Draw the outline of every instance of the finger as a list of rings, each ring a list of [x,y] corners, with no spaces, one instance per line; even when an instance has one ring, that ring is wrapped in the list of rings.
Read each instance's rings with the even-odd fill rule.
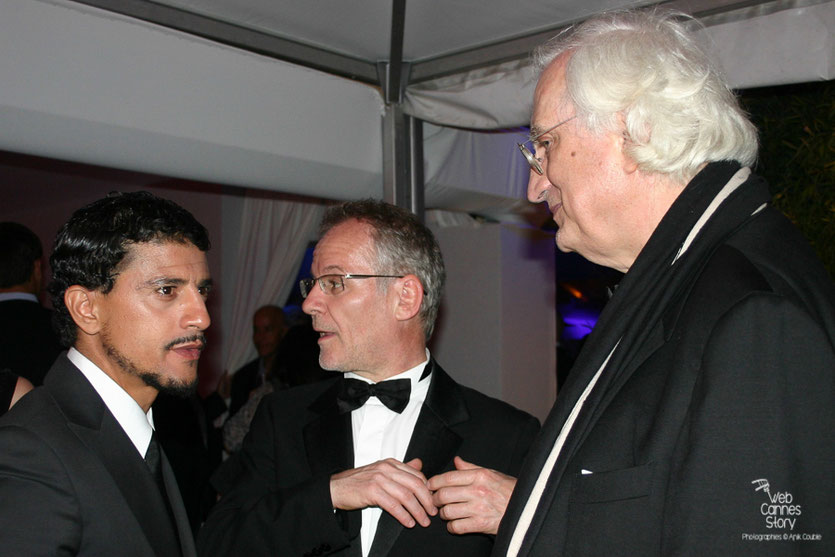
[[[431,497],[425,497],[421,498],[418,494],[414,494],[414,496],[409,498],[405,503],[405,508],[418,524],[424,527],[430,526],[430,515],[433,516],[437,513],[437,509],[431,501]]]
[[[436,475],[430,478],[427,485],[430,490],[435,491],[447,487],[469,485],[475,480],[472,470],[455,470]]]
[[[427,487],[427,481],[425,477],[415,466],[421,467],[422,463],[419,458],[405,463],[392,459],[388,459],[384,463],[394,467],[388,479],[393,483],[387,486],[388,492],[394,495],[402,506],[408,509],[412,515],[425,527],[429,522],[427,515],[433,516],[437,513],[437,509],[432,500],[432,494]]]
[[[417,470],[422,470],[422,462],[420,458],[415,458],[405,463],[403,463]]]
[[[441,509],[441,518],[447,521],[447,528],[450,533],[456,534],[483,533],[496,535],[502,518],[501,514],[489,512],[479,512],[469,504],[456,504],[446,506]]]
[[[416,522],[427,527],[430,523],[429,515],[437,515],[437,509],[432,502],[430,493],[424,484],[416,484],[412,478],[403,475],[393,479],[382,486],[384,491],[378,498],[378,504],[404,525],[411,528]]]
[[[480,466],[466,461],[459,456],[454,456],[454,463],[456,470],[467,470],[480,468]]]
[[[484,533],[484,528],[482,521],[469,517],[455,520],[447,521],[447,528],[450,533],[457,535],[475,533]]]
[[[417,458],[406,462],[400,462],[399,460],[392,458],[388,458],[376,463],[377,465],[390,466],[400,471],[409,473],[425,481],[426,479],[422,472],[421,473],[422,464],[421,460]]]
[[[409,528],[413,528],[417,522],[412,513],[395,498],[388,495],[382,495],[377,498],[377,505],[384,511],[388,513],[405,527]]]
[[[420,512],[424,513],[430,516],[434,516],[438,513],[438,509],[433,500],[433,493],[428,488],[425,481],[418,487],[412,489],[412,493],[414,500],[422,509]],[[421,522],[421,525],[428,526],[429,520],[427,516],[426,522]]]
[[[466,487],[449,486],[440,489],[433,492],[433,504],[439,508],[444,506],[468,501],[472,499],[472,495]]]
[[[446,521],[453,521],[474,516],[473,510],[469,504],[465,502],[458,502],[445,505],[439,508],[439,517]]]

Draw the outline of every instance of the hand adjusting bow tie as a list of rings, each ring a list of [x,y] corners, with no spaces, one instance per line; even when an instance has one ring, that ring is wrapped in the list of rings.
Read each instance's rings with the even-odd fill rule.
[[[409,379],[400,379],[384,381],[372,384],[356,379],[344,378],[337,399],[338,408],[342,414],[362,407],[371,396],[375,396],[387,407],[394,412],[401,413],[409,403],[411,383]]]

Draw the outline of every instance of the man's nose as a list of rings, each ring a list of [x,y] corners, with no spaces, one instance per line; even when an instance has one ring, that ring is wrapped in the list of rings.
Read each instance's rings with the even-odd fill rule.
[[[302,308],[303,312],[309,315],[312,315],[316,313],[321,313],[322,302],[321,298],[324,294],[318,284],[314,284],[308,293],[302,304]]]
[[[183,324],[184,328],[195,328],[202,331],[208,328],[211,323],[211,319],[209,315],[204,297],[196,290],[191,293],[185,304],[185,310],[183,316]]]
[[[544,171],[542,176],[533,169],[530,170],[529,179],[527,190],[527,197],[530,202],[537,203],[545,201],[545,195],[547,188],[551,185]]]

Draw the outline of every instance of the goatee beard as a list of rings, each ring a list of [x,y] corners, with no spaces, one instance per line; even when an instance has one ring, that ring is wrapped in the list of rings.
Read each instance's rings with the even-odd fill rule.
[[[185,382],[179,382],[174,379],[165,377],[160,373],[147,370],[141,369],[128,358],[117,350],[109,341],[108,337],[103,335],[102,342],[103,347],[107,355],[124,371],[128,374],[139,378],[147,385],[162,393],[182,398],[188,398],[196,392],[197,386],[199,381],[196,373],[192,380]]]

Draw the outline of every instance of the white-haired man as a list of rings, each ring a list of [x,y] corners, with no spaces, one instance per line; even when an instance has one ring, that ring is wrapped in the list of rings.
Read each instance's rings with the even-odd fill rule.
[[[493,554],[591,556],[835,554],[833,519],[835,446],[832,442],[835,363],[835,293],[834,284],[799,233],[769,202],[766,184],[748,169],[757,153],[756,133],[726,84],[679,17],[657,13],[623,12],[595,17],[540,51],[542,72],[535,93],[531,132],[529,200],[547,203],[558,226],[557,247],[626,273],[600,318],[525,463],[498,534]]]

